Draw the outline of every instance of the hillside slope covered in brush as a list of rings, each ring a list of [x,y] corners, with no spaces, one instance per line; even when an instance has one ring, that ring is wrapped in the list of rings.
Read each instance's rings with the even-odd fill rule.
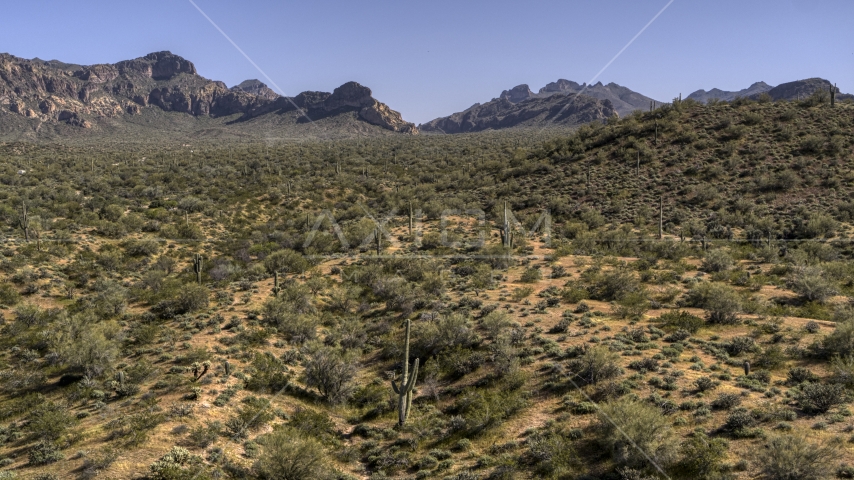
[[[0,478],[255,479],[439,478],[452,480],[553,478],[642,479],[849,478],[854,470],[854,448],[850,442],[854,336],[851,179],[854,107],[815,95],[799,102],[677,103],[649,112],[568,131],[526,130],[445,136],[402,136],[323,142],[94,144],[0,143],[0,443]]]

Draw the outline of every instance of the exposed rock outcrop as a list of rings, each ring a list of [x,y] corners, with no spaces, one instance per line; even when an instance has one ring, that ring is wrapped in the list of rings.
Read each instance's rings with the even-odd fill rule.
[[[0,105],[8,105],[9,111],[46,122],[63,122],[71,126],[90,127],[99,119],[141,114],[145,108],[155,107],[165,111],[185,113],[194,116],[227,117],[236,115],[245,120],[268,114],[281,113],[295,110],[294,104],[323,116],[353,108],[359,112],[358,119],[395,132],[417,133],[415,126],[402,120],[401,115],[372,97],[370,89],[352,81],[331,92],[304,92],[291,101],[278,95],[258,80],[250,80],[230,89],[222,82],[209,80],[199,76],[193,63],[169,52],[156,52],[143,57],[111,64],[81,66],[54,61],[28,60],[0,53]]]
[[[239,91],[255,95],[259,97],[264,98],[271,101],[276,100],[280,96],[262,82],[256,79],[252,79],[244,81],[237,85],[231,88],[231,91]]]

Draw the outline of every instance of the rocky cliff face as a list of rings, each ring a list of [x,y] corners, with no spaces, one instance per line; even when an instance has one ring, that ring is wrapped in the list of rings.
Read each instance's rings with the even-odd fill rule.
[[[544,127],[562,125],[576,125],[609,118],[618,114],[609,100],[602,101],[585,95],[574,96],[560,95],[552,95],[543,98],[535,97],[515,103],[508,98],[499,98],[483,104],[477,104],[464,111],[423,124],[418,127],[423,131],[453,134],[521,127]]]
[[[0,53],[0,107],[27,118],[49,123],[64,123],[85,128],[96,126],[99,120],[140,114],[144,108],[158,108],[165,111],[184,113],[195,116],[224,117],[235,115],[248,119],[275,112],[295,109],[291,103],[257,80],[247,81],[229,90],[223,82],[209,80],[200,76],[192,62],[169,52],[157,52],[136,59],[110,64],[79,66],[56,61],[28,60]],[[415,126],[402,120],[401,115],[371,97],[371,90],[352,81],[331,93],[305,92],[296,97],[304,103],[301,107],[327,114],[344,109],[359,109],[359,119],[396,132],[417,133]]]

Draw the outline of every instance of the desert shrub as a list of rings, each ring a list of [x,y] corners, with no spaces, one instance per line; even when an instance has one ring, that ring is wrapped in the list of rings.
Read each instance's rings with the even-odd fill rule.
[[[712,407],[718,409],[724,410],[728,410],[741,404],[741,396],[737,394],[725,392],[718,395],[716,399],[711,402]]]
[[[579,460],[571,441],[558,432],[550,431],[536,431],[526,439],[527,451],[524,456],[525,461],[535,465],[536,472],[541,476],[546,476],[554,478],[558,478],[571,472],[573,468],[578,465]]]
[[[38,442],[27,451],[29,464],[37,466],[56,462],[64,458],[64,456],[54,442],[43,440]]]
[[[261,445],[261,453],[253,468],[259,478],[270,480],[284,480],[323,479],[328,477],[331,471],[323,446],[319,441],[303,432],[287,427],[276,427],[272,433],[261,436],[257,440]]]
[[[831,360],[832,381],[844,385],[849,388],[854,386],[854,356],[848,355],[844,356],[836,355]]]
[[[622,374],[622,370],[620,366],[620,356],[606,347],[600,346],[590,348],[579,357],[570,361],[568,367],[571,372],[584,383],[593,384],[616,377]]]
[[[159,250],[159,244],[156,240],[147,238],[143,239],[135,239],[124,242],[125,251],[128,256],[135,257],[142,257],[151,256],[157,254]]]
[[[477,336],[471,327],[468,315],[460,313],[454,313],[447,315],[443,315],[431,322],[417,322],[412,329],[412,335],[414,339],[411,350],[412,354],[421,357],[431,356],[443,351],[459,347],[468,348],[477,340]],[[396,343],[395,348],[400,347]],[[399,352],[395,351],[395,356]]]
[[[617,302],[616,315],[621,318],[626,318],[637,319],[642,317],[648,310],[650,305],[648,300],[644,294],[638,292],[634,292],[625,295]]]
[[[220,436],[223,430],[222,423],[215,421],[200,425],[192,428],[188,436],[187,441],[190,445],[204,449],[215,443]]]
[[[303,380],[309,388],[316,388],[322,397],[329,403],[337,404],[347,400],[353,392],[354,386],[354,381],[357,371],[357,366],[354,359],[339,351],[328,347],[322,347],[310,355],[309,359],[304,364]]]
[[[158,460],[151,464],[149,468],[150,474],[148,478],[152,480],[186,480],[197,479],[201,480],[210,478],[205,473],[202,458],[192,454],[184,448],[176,446]]]
[[[639,293],[643,292],[644,288],[632,271],[625,269],[616,269],[597,276],[589,287],[590,297],[597,300],[610,301],[615,301],[620,300],[630,293]]]
[[[66,406],[51,402],[47,402],[41,404],[31,411],[29,415],[29,421],[26,428],[38,439],[50,442],[54,442],[64,435],[68,428],[77,423],[76,419],[68,410]]]
[[[649,462],[648,457],[659,465],[668,466],[674,462],[678,447],[678,442],[671,428],[670,421],[658,408],[650,404],[627,396],[601,405],[600,416],[597,427],[600,434],[599,438],[601,443],[612,455],[616,464],[634,467],[647,467]]]
[[[482,326],[486,331],[490,339],[497,339],[501,333],[514,324],[509,314],[505,312],[495,310],[491,312],[482,318],[481,318],[480,322]]]
[[[763,349],[761,353],[757,355],[754,361],[754,366],[762,368],[772,370],[783,366],[787,358],[782,348],[777,345],[770,345]]]
[[[275,272],[286,273],[304,273],[311,265],[307,259],[301,254],[292,250],[284,249],[273,253],[264,259],[264,265],[269,275]]]
[[[542,279],[543,277],[541,270],[538,268],[532,267],[526,269],[521,276],[520,281],[524,283],[535,283]]]
[[[804,383],[800,388],[795,397],[802,409],[808,413],[818,414],[826,412],[835,406],[843,404],[848,400],[843,386],[838,384],[808,383]]]
[[[687,478],[713,478],[723,470],[729,443],[725,440],[720,438],[710,438],[701,432],[695,432],[682,444],[681,453],[681,459],[675,468]]]
[[[17,290],[16,290],[12,284],[8,283],[0,283],[0,305],[10,306],[14,306],[20,301],[21,297]]]
[[[709,323],[729,325],[736,324],[739,322],[738,314],[741,310],[741,300],[733,289],[729,286],[717,283],[702,283],[690,289],[687,295],[686,302],[690,306],[707,310],[707,320]]]
[[[737,408],[729,413],[723,428],[737,435],[742,432],[756,425],[757,421],[746,408]]]
[[[276,393],[288,385],[290,378],[287,367],[282,360],[277,359],[271,352],[255,353],[250,368],[250,377],[246,382],[246,389],[267,393]]]
[[[499,425],[505,420],[528,406],[527,394],[520,389],[476,390],[467,388],[458,398],[454,408],[462,417],[463,423],[460,429],[465,431],[469,435],[476,435],[491,428]]]
[[[744,353],[751,352],[757,348],[755,341],[752,337],[742,336],[732,337],[732,339],[726,343],[725,348],[731,356],[738,356]]]
[[[792,367],[787,374],[787,384],[792,385],[798,385],[807,382],[813,383],[818,381],[819,377],[807,368],[801,367]]]
[[[698,391],[703,392],[714,389],[718,386],[718,383],[706,376],[704,376],[696,379],[694,383]]]
[[[337,434],[335,423],[329,415],[323,412],[305,408],[298,408],[293,414],[287,423],[289,427],[318,439],[328,442],[335,440]]]
[[[836,325],[835,330],[822,340],[817,352],[827,357],[838,356],[845,356],[854,350],[854,319],[846,319]]]
[[[177,290],[170,298],[161,301],[151,309],[153,312],[162,318],[168,319],[180,315],[207,308],[209,303],[209,290],[204,286],[196,284],[188,284]]]
[[[757,463],[764,478],[771,480],[819,480],[829,477],[835,463],[838,448],[824,441],[812,442],[802,435],[790,434],[769,437],[764,449],[759,449],[757,456]]]
[[[673,330],[683,330],[691,333],[695,333],[703,326],[704,322],[701,318],[682,310],[672,310],[664,313],[658,317],[658,322],[662,323],[667,328]]]
[[[715,249],[707,252],[703,258],[702,267],[704,271],[711,272],[719,272],[728,270],[733,267],[734,261],[733,259],[728,252],[722,249]]]
[[[274,416],[268,399],[252,396],[248,396],[241,400],[242,405],[234,416],[230,418],[225,422],[225,427],[232,438],[233,439],[247,438],[249,432],[258,429],[273,420]]]
[[[828,298],[837,294],[838,290],[834,283],[823,276],[820,270],[808,267],[796,268],[791,272],[787,281],[787,286],[798,295],[807,301],[825,302]]]

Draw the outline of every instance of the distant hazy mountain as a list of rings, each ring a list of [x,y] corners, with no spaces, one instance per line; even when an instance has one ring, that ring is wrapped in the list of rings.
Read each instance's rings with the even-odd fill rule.
[[[476,104],[464,111],[430,121],[419,126],[420,130],[427,132],[438,132],[450,134],[523,127],[573,126],[609,118],[616,115],[616,111],[608,100],[600,100],[584,95],[574,96],[554,95],[542,97],[534,97],[514,102],[510,98],[520,99],[520,97],[508,92],[508,94],[483,104]]]
[[[699,102],[706,103],[712,99],[724,101],[731,101],[741,97],[750,97],[754,95],[759,95],[772,89],[773,87],[764,82],[760,81],[752,84],[750,87],[737,91],[726,91],[715,88],[709,91],[703,90],[698,90],[688,95],[687,99],[691,99]]]
[[[600,82],[594,85],[579,84],[565,79],[561,79],[545,86],[535,94],[526,83],[504,91],[498,97],[484,104],[476,104],[465,111],[438,118],[419,126],[422,131],[440,131],[446,133],[460,133],[490,129],[558,125],[574,125],[607,118],[616,114],[626,116],[637,110],[648,110],[653,99],[614,83],[604,85]]]
[[[581,93],[602,100],[609,100],[621,117],[627,116],[637,109],[647,111],[654,100],[658,104],[662,103],[632,90],[612,82],[606,85],[599,82],[594,85],[580,84],[565,79],[561,79],[556,82],[549,83],[539,91],[538,96],[544,96],[558,94],[576,94]]]
[[[0,53],[0,138],[44,138],[70,136],[94,137],[111,135],[117,139],[145,138],[153,132],[164,135],[206,133],[212,135],[238,134],[242,136],[272,135],[341,137],[351,135],[381,134],[388,132],[417,133],[414,124],[404,121],[399,113],[373,98],[371,90],[355,82],[348,82],[331,92],[304,92],[291,99],[278,95],[258,80],[249,80],[229,90],[223,82],[206,79],[198,74],[192,62],[169,52],[159,52],[117,63],[82,66],[55,61],[29,60]],[[255,128],[248,125],[251,119]]]

